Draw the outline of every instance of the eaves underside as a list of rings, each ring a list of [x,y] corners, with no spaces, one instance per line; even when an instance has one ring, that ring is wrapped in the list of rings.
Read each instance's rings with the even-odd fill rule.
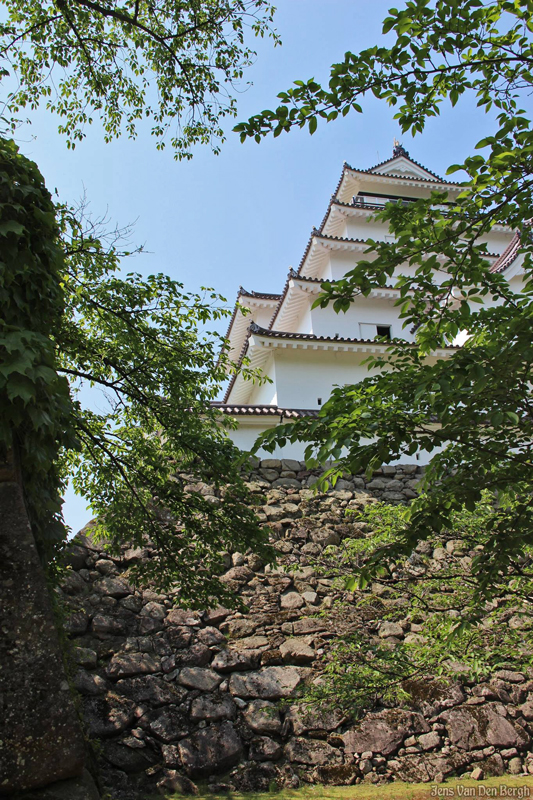
[[[240,287],[237,297],[236,302],[225,336],[230,342],[230,346],[229,353],[233,350],[240,351],[247,337],[249,324],[249,319],[241,314],[239,316],[239,299],[244,298],[247,300],[251,310],[263,308],[270,308],[274,311],[277,307],[281,298],[281,294],[273,293],[265,293],[252,291],[248,291]]]
[[[314,278],[299,275],[295,273],[289,273],[289,277],[281,300],[269,325],[269,330],[273,330],[274,320],[282,330],[292,329],[310,303],[320,294],[324,280],[320,278]],[[394,301],[400,297],[400,290],[389,285],[372,289],[367,299],[385,299]]]

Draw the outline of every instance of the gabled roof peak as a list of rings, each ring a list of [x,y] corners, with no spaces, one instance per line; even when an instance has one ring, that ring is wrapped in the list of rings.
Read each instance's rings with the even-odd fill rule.
[[[393,154],[393,158],[396,158],[402,156],[409,158],[409,153],[405,149],[401,143],[394,139]]]
[[[409,153],[399,141],[394,138],[394,143],[392,157],[383,161],[368,169],[367,172],[372,173],[396,175],[412,177],[422,179],[427,178],[441,182],[445,182],[441,177],[410,157]]]

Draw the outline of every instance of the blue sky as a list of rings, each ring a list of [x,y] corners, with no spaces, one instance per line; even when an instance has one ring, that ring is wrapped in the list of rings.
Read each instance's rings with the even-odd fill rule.
[[[146,247],[146,252],[128,263],[128,268],[145,273],[164,271],[193,291],[203,285],[213,287],[233,304],[239,285],[259,291],[281,291],[289,267],[299,263],[312,228],[320,223],[345,161],[365,169],[391,156],[394,137],[400,138],[412,157],[439,174],[466,156],[492,125],[470,97],[466,99],[431,122],[422,136],[402,138],[390,107],[371,99],[365,102],[363,115],[352,115],[319,128],[313,136],[300,130],[257,144],[251,141],[241,144],[237,135],[230,133],[234,121],[228,122],[228,139],[217,157],[206,148],[198,148],[191,162],[175,162],[170,148],[160,152],[148,135],[105,144],[97,124],[87,130],[87,138],[71,152],[57,132],[57,120],[42,110],[34,114],[32,125],[19,133],[20,150],[37,162],[51,191],[56,188],[62,201],[75,202],[85,192],[94,215],[104,214],[120,225],[135,223],[133,241]],[[381,22],[391,4],[389,0],[279,0],[275,23],[284,45],[274,48],[270,40],[257,41],[258,58],[245,77],[255,84],[239,96],[239,120],[276,105],[276,94],[297,79],[327,80],[330,63],[342,59],[345,50],[358,50],[380,42]],[[75,531],[90,519],[83,500],[68,494],[64,517]]]

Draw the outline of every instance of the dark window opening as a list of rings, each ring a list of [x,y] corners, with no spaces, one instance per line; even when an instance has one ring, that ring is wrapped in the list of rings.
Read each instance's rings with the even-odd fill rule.
[[[387,338],[389,341],[391,338],[391,327],[388,325],[378,325],[376,326],[377,332],[377,336]]]

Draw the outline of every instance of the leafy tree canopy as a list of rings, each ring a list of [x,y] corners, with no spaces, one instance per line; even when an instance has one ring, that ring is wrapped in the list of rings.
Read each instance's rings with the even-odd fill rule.
[[[61,516],[61,491],[68,475],[97,515],[96,534],[106,537],[111,547],[156,545],[152,557],[142,567],[142,578],[164,588],[179,587],[179,601],[191,606],[235,599],[220,580],[227,550],[253,548],[268,560],[271,554],[254,513],[254,504],[239,473],[239,453],[225,434],[224,423],[210,405],[225,374],[226,357],[217,355],[225,340],[205,328],[230,312],[222,307],[223,298],[207,290],[202,294],[186,293],[178,282],[160,274],[144,278],[134,273],[119,274],[120,251],[116,241],[99,238],[97,226],[84,219],[83,209],[55,208],[35,164],[19,154],[13,142],[0,142],[0,231],[2,316],[0,320],[0,452],[13,444],[19,455],[25,497],[37,543],[45,561],[54,569],[66,535]],[[90,385],[101,390],[89,409],[80,390]]]
[[[193,294],[163,274],[143,276],[121,272],[120,237],[109,236],[86,218],[83,208],[54,207],[37,166],[19,154],[13,142],[0,139],[0,453],[13,446],[19,457],[26,501],[36,539],[45,562],[54,570],[66,534],[61,515],[61,495],[68,475],[98,516],[97,531],[113,549],[125,544],[142,547],[148,539],[155,547],[153,557],[143,563],[143,577],[164,588],[179,586],[179,601],[190,606],[235,601],[219,578],[229,550],[252,548],[269,559],[271,555],[239,471],[239,453],[223,431],[228,423],[209,406],[227,372],[222,339],[209,329],[226,314],[225,299],[208,290]],[[209,143],[216,152],[223,137],[222,118],[236,113],[233,90],[255,55],[244,41],[247,26],[256,35],[275,35],[270,26],[274,9],[267,0],[159,0],[24,2],[7,1],[0,29],[1,76],[8,93],[4,108],[4,123],[14,131],[20,109],[37,107],[41,101],[61,118],[60,130],[71,148],[83,138],[85,126],[99,116],[107,141],[124,133],[134,137],[143,118],[148,121],[160,149],[169,133],[176,158],[190,158],[193,145]],[[103,394],[87,409],[86,387],[97,387]]]
[[[135,138],[139,123],[146,118],[162,149],[170,128],[170,143],[177,158],[192,158],[191,147],[198,143],[209,143],[217,152],[223,136],[221,121],[227,115],[236,116],[236,102],[232,93],[243,77],[243,70],[252,63],[255,53],[245,42],[246,27],[250,27],[255,35],[277,37],[271,27],[274,9],[268,0],[96,0],[59,0],[52,2],[29,0],[6,0],[3,4],[7,13],[0,25],[0,54],[4,82],[12,88],[6,101],[6,115],[10,120],[24,108],[34,108],[44,100],[47,108],[61,117],[60,132],[66,135],[70,147],[83,138],[86,125],[96,116],[101,119],[107,142],[124,132]]]
[[[255,516],[254,503],[240,474],[240,454],[225,433],[227,422],[210,405],[226,375],[227,358],[221,353],[225,339],[205,327],[229,315],[222,297],[207,289],[201,294],[186,292],[181,284],[160,273],[146,278],[134,273],[120,275],[117,268],[122,254],[114,243],[106,243],[91,224],[82,225],[83,213],[72,214],[64,207],[61,220],[65,267],[63,279],[65,310],[55,334],[58,357],[57,372],[71,380],[74,399],[73,425],[79,448],[66,450],[63,460],[64,473],[72,475],[75,489],[88,500],[97,517],[97,533],[108,538],[113,548],[127,543],[142,548],[148,539],[157,547],[154,555],[142,567],[142,577],[164,588],[179,586],[180,601],[202,606],[218,600],[231,604],[236,599],[217,578],[224,570],[226,550],[246,551],[249,547],[271,559],[264,533]],[[90,410],[82,404],[81,387],[96,386],[105,394]]]
[[[310,464],[332,458],[339,462],[328,474],[333,482],[343,470],[374,469],[394,459],[409,460],[420,446],[434,454],[424,480],[427,491],[410,508],[409,523],[372,561],[378,570],[385,551],[391,556],[410,552],[417,541],[451,526],[453,513],[474,507],[486,488],[496,501],[486,525],[491,534],[475,559],[474,570],[482,596],[492,591],[495,576],[510,568],[520,570],[524,546],[533,544],[533,399],[532,395],[533,243],[530,231],[532,201],[533,131],[527,109],[533,78],[533,3],[523,0],[459,0],[431,3],[427,0],[412,0],[400,9],[391,9],[382,29],[393,38],[391,46],[375,46],[332,65],[330,83],[324,87],[313,80],[296,82],[293,88],[279,95],[281,103],[275,111],[265,111],[236,126],[242,139],[307,127],[312,134],[320,120],[331,121],[352,111],[361,112],[368,92],[398,109],[395,117],[405,133],[419,134],[445,101],[455,105],[462,95],[474,99],[482,110],[497,110],[496,132],[478,142],[477,152],[447,172],[466,171],[462,192],[453,202],[445,191],[407,205],[390,203],[376,216],[390,226],[394,242],[368,241],[370,258],[357,263],[342,281],[326,283],[317,304],[345,311],[356,294],[368,295],[372,287],[395,283],[401,294],[399,305],[404,325],[416,328],[416,346],[393,340],[385,356],[370,359],[371,375],[359,384],[335,389],[316,420],[300,420],[268,433],[262,443],[272,447],[296,440],[308,441],[306,456]],[[497,226],[517,231],[517,252],[525,274],[520,288],[512,292],[504,272],[493,272],[486,258],[485,235]],[[453,343],[460,331],[467,335],[465,345],[440,361],[430,355]],[[410,265],[411,270],[402,276],[402,265]],[[482,305],[486,299],[493,302],[491,309]]]

